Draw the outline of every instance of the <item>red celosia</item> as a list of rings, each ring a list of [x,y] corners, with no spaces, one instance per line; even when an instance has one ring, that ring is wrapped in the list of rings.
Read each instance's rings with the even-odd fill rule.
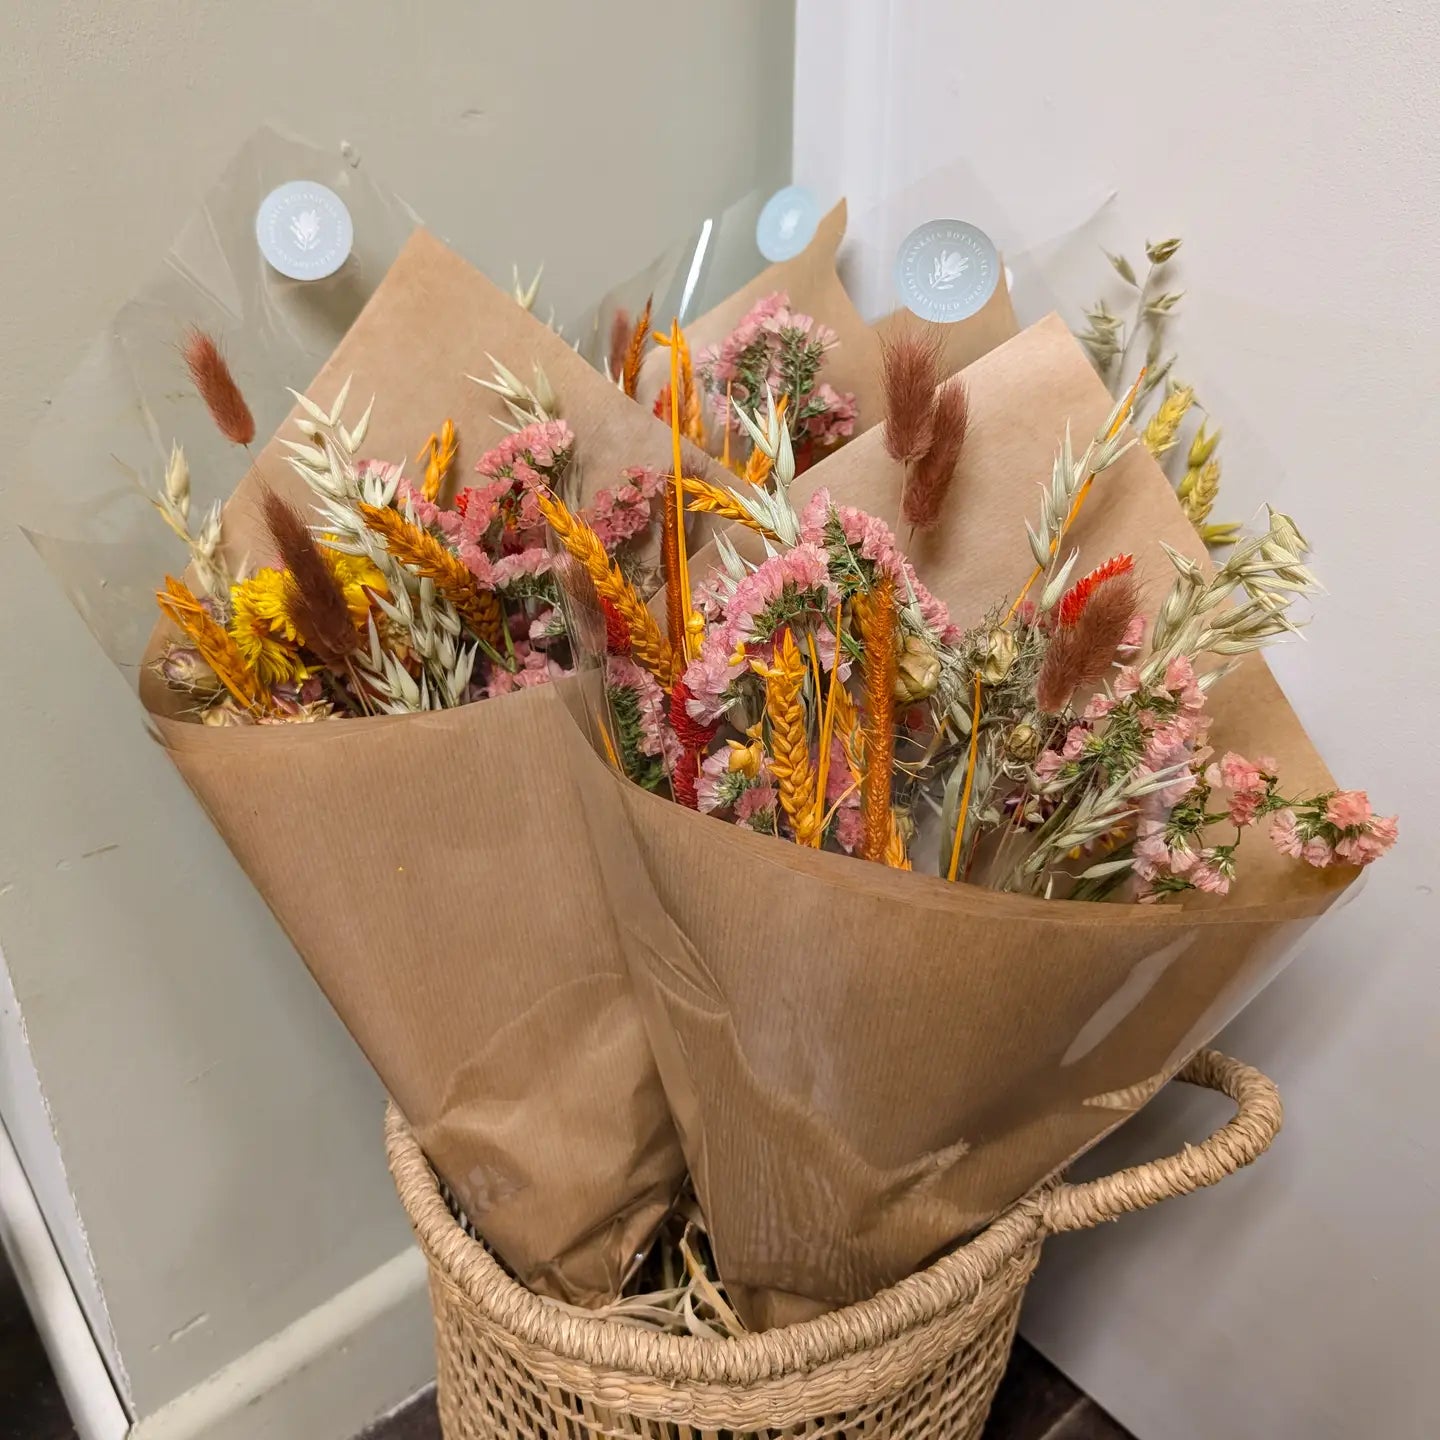
[[[671,727],[683,750],[671,774],[672,792],[676,801],[690,809],[698,809],[698,784],[702,762],[718,727],[701,722],[691,715],[688,708],[689,692],[683,680],[676,680],[671,688],[669,714]]]
[[[609,654],[620,656],[628,656],[631,652],[630,628],[628,622],[619,612],[611,600],[602,596],[600,602],[604,617],[606,636],[606,649]]]
[[[1096,590],[1107,581],[1132,571],[1134,567],[1133,557],[1128,554],[1120,554],[1111,558],[1075,583],[1066,593],[1060,601],[1057,612],[1057,623],[1062,628],[1069,628],[1078,621]]]
[[[671,424],[670,387],[667,382],[659,391],[653,405],[653,415],[667,425]]]

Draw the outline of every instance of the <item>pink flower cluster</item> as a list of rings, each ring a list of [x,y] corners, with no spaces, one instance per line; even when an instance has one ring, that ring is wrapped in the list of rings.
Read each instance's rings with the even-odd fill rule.
[[[544,649],[534,646],[526,640],[519,640],[513,643],[517,667],[513,672],[500,665],[491,665],[484,693],[489,699],[518,690],[543,685],[568,673],[558,661],[552,659]]]
[[[628,689],[636,699],[641,728],[639,748],[645,755],[661,757],[667,774],[681,757],[681,747],[666,718],[665,697],[655,677],[626,656],[607,655],[605,662],[606,687]]]
[[[1312,866],[1323,867],[1339,862],[1363,867],[1382,857],[1398,839],[1398,818],[1374,816],[1365,791],[1340,791],[1309,802],[1297,802],[1293,808],[1280,809],[1270,825],[1270,840],[1282,854],[1303,859]]]
[[[828,557],[816,544],[803,542],[792,549],[774,555],[740,581],[726,603],[724,621],[709,628],[697,658],[687,667],[684,678],[690,696],[687,711],[701,723],[713,723],[724,713],[727,692],[746,666],[735,656],[740,647],[759,647],[757,655],[773,640],[773,626],[782,615],[791,619],[812,611],[816,618],[831,614],[841,598],[829,575]],[[826,626],[816,626],[816,640],[821,662],[828,665],[835,639]]]
[[[803,407],[794,437],[797,445],[806,442],[813,446],[828,447],[852,436],[859,416],[858,404],[854,392],[838,392],[827,382],[821,382],[814,390]]]
[[[848,548],[859,557],[872,563],[877,571],[888,574],[895,581],[902,603],[912,592],[925,624],[935,631],[943,643],[952,643],[959,638],[960,631],[951,621],[948,608],[921,583],[913,567],[901,552],[893,532],[883,521],[854,507],[833,505],[828,489],[821,487],[814,492],[799,515],[801,540],[817,546],[824,546],[829,542],[828,527],[837,525]]]
[[[623,472],[625,482],[611,489],[601,489],[581,515],[611,553],[621,544],[645,532],[651,525],[655,517],[654,507],[663,490],[664,478],[659,471],[645,467],[632,467]]]
[[[489,483],[466,488],[457,495],[453,512],[437,510],[429,521],[452,542],[458,555],[482,583],[491,584],[485,561],[528,548],[544,547],[544,527],[535,496],[536,489],[558,483],[568,465],[574,446],[573,433],[564,421],[540,421],[504,438],[478,461],[475,468]]]
[[[853,434],[858,413],[855,397],[816,379],[824,355],[838,343],[837,333],[808,316],[791,310],[786,292],[777,292],[758,301],[721,344],[707,347],[697,354],[697,371],[716,419],[734,431],[741,429],[730,399],[750,410],[761,404],[767,388],[777,396],[787,394],[796,448],[831,445]]]

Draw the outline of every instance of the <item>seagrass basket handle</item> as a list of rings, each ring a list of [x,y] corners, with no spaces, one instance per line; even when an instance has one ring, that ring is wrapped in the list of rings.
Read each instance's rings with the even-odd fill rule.
[[[1216,1183],[1254,1161],[1267,1150],[1281,1127],[1284,1112],[1275,1083],[1253,1068],[1213,1050],[1202,1050],[1178,1073],[1178,1080],[1224,1093],[1237,1104],[1235,1117],[1198,1145],[1188,1145],[1179,1153],[1082,1183],[1062,1183],[1045,1193],[1041,1200],[1043,1225],[1053,1233],[1082,1230]]]

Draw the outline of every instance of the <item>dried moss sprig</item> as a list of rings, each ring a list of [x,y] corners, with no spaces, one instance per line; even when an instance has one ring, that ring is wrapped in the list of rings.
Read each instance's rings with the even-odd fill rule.
[[[653,674],[668,691],[676,676],[675,653],[637,592],[605,550],[603,543],[590,526],[573,514],[552,491],[536,490],[537,501],[543,516],[567,551],[583,566],[600,598],[609,601],[620,620],[628,628],[632,657]]]
[[[772,662],[751,661],[751,668],[765,680],[766,706],[771,766],[777,781],[781,806],[791,823],[798,845],[818,846],[822,829],[816,802],[816,774],[812,764],[802,693],[809,668],[796,643],[793,634],[787,627],[777,644]]]

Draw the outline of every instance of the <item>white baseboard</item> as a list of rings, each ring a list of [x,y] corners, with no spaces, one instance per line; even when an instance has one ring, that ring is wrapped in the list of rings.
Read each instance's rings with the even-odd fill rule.
[[[434,1381],[434,1356],[425,1265],[419,1249],[409,1248],[158,1411],[137,1421],[129,1440],[347,1440]]]
[[[61,1392],[81,1440],[124,1440],[130,1424],[4,1125],[0,1123],[0,1241],[38,1329]]]

